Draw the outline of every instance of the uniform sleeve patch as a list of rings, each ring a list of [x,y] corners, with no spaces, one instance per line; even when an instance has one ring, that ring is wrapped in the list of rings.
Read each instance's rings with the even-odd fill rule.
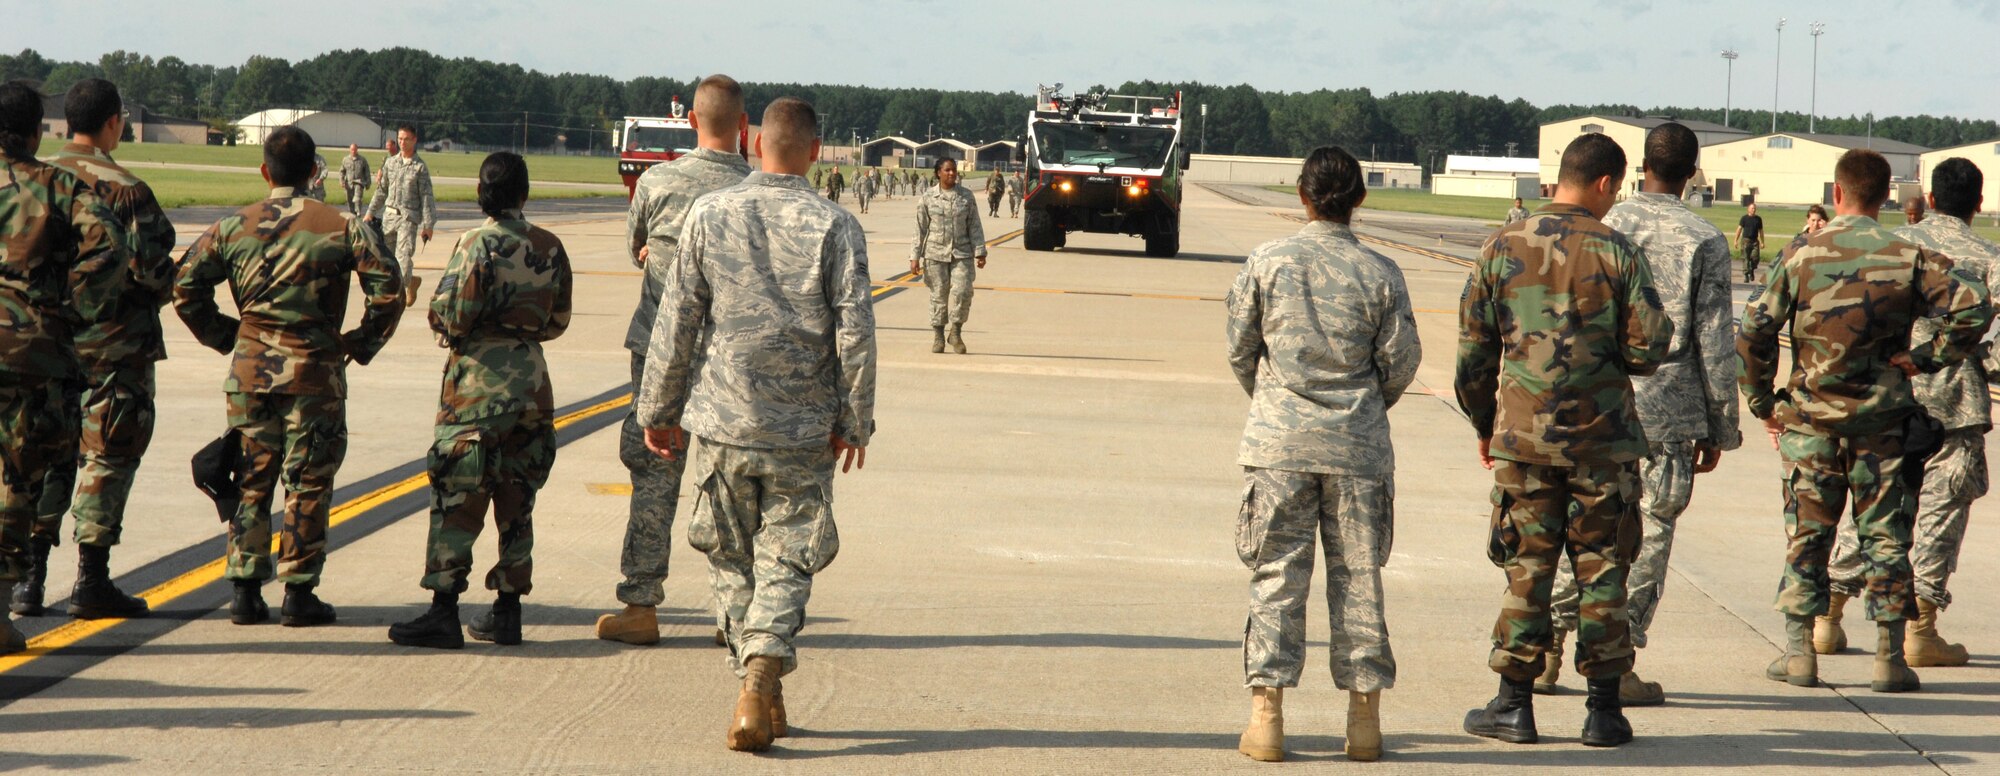
[[[1646,303],[1652,308],[1656,310],[1663,310],[1663,304],[1655,287],[1649,285],[1641,287],[1641,294]]]

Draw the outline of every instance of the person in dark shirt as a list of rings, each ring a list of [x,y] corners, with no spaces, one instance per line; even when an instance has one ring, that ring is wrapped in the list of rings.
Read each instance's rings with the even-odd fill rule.
[[[1735,237],[1745,263],[1744,278],[1745,282],[1755,282],[1755,274],[1761,259],[1761,245],[1764,228],[1763,219],[1757,215],[1756,204],[1750,204],[1746,214],[1741,218]]]

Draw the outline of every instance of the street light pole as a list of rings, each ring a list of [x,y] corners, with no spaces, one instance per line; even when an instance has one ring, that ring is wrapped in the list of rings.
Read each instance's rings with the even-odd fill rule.
[[[1732,49],[1726,49],[1720,52],[1721,57],[1727,60],[1727,71],[1724,126],[1730,126],[1730,118],[1733,101],[1733,63],[1739,57],[1739,53]]]
[[[1200,105],[1201,120],[1200,141],[1201,153],[1206,154],[1205,134],[1206,124],[1206,118],[1208,114],[1208,106],[1205,102]]]
[[[1772,113],[1771,133],[1775,134],[1777,130],[1779,95],[1779,86],[1781,69],[1782,41],[1782,31],[1788,20],[1781,17],[1776,26],[1777,41],[1776,56],[1774,60],[1774,97]]]
[[[1817,52],[1819,39],[1825,28],[1825,24],[1817,21],[1809,24],[1809,33],[1813,40],[1812,77],[1811,99],[1809,121],[1809,133],[1816,132],[1816,100],[1817,78]]]

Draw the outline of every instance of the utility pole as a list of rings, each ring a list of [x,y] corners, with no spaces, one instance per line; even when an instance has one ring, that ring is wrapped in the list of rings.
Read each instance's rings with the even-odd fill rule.
[[[1731,109],[1733,104],[1733,63],[1739,58],[1739,53],[1733,49],[1726,49],[1720,52],[1721,57],[1727,60],[1727,71],[1725,105],[1725,126],[1730,126]]]
[[[1782,31],[1787,22],[1786,18],[1781,17],[1776,26],[1777,44],[1777,55],[1774,59],[1774,97],[1772,113],[1771,133],[1775,135],[1777,131],[1779,96],[1779,88],[1781,68],[1782,40]]]
[[[1811,103],[1809,119],[1809,134],[1816,131],[1816,100],[1817,78],[1817,54],[1819,39],[1825,28],[1826,24],[1816,21],[1809,24],[1809,33],[1813,40]]]
[[[1205,132],[1206,126],[1206,118],[1208,114],[1208,104],[1203,102],[1200,106],[1201,121],[1200,140],[1201,153],[1206,154]]]

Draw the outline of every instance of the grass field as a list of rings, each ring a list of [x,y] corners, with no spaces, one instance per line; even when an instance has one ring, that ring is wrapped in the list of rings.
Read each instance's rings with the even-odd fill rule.
[[[1371,189],[1362,207],[1387,211],[1419,213],[1482,219],[1497,227],[1504,221],[1506,211],[1512,207],[1512,200],[1431,194],[1421,189]],[[1804,208],[1766,206],[1759,209],[1767,231],[1764,254],[1767,261],[1794,235],[1803,230],[1806,213]],[[1693,210],[1733,238],[1740,219],[1747,212],[1743,206],[1732,204],[1718,204],[1707,208],[1697,207]],[[2000,227],[1995,227],[1989,217],[1980,216],[1974,230],[1988,239],[2000,241]],[[1893,228],[1905,225],[1903,213],[1884,211],[1881,218],[1883,225]],[[1549,200],[1527,200],[1523,205],[1531,211],[1547,204]],[[1288,186],[1266,186],[1271,191],[1291,193],[1296,189]]]
[[[199,205],[245,205],[262,199],[269,194],[269,187],[260,176],[234,173],[170,169],[143,169],[136,171],[154,190],[163,207],[168,209]],[[476,200],[475,190],[471,185],[437,184],[433,191],[439,201],[463,202]],[[550,187],[531,191],[531,199],[556,199],[601,196],[605,193],[578,189]],[[329,185],[327,195],[328,204],[345,206],[345,196],[336,185]]]
[[[121,145],[113,155],[121,161],[241,167],[256,168],[262,163],[262,146],[202,146],[150,143]],[[618,183],[616,160],[607,158],[542,155],[525,156],[533,180],[590,183]],[[434,176],[476,178],[479,165],[486,155],[482,153],[422,153]],[[326,147],[321,150],[329,165],[328,181],[336,181],[339,163],[346,153],[345,148]],[[386,155],[379,149],[361,149],[361,154],[368,159],[371,171],[378,170]]]

